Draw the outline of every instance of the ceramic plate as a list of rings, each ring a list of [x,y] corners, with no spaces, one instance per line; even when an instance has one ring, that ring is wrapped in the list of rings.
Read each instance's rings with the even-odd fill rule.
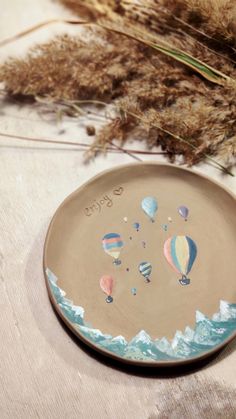
[[[100,174],[81,187],[65,200],[55,214],[49,228],[44,251],[44,269],[50,298],[60,316],[74,333],[87,344],[98,351],[127,363],[149,366],[163,366],[188,363],[211,354],[223,346],[236,335],[236,284],[235,280],[236,266],[236,212],[235,197],[216,183],[191,171],[170,165],[161,165],[154,163],[142,163],[118,167]]]

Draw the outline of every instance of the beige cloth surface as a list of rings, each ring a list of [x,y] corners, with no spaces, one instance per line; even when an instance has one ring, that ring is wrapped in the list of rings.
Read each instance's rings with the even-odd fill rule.
[[[115,154],[99,158],[89,165],[84,165],[82,153],[71,147],[38,145],[20,142],[1,137],[0,150],[1,155],[0,164],[0,419],[69,418],[153,419],[162,418],[180,419],[185,418],[236,418],[236,342],[232,342],[220,355],[199,370],[181,375],[172,375],[155,371],[151,376],[141,370],[121,368],[97,357],[76,342],[57,319],[48,300],[42,269],[42,255],[45,236],[49,222],[54,212],[63,199],[85,181],[103,169],[133,160],[128,156]],[[0,132],[53,138],[58,137],[61,130],[66,130],[59,138],[89,141],[77,121],[64,121],[59,127],[53,119],[38,114],[29,106],[19,107],[15,104],[2,101],[0,105]],[[68,16],[68,12],[49,0],[7,0],[0,0],[0,40],[44,19],[57,16]],[[0,51],[0,63],[10,54],[21,54],[37,41],[41,42],[53,35],[69,29],[61,24],[41,31]],[[236,179],[222,176],[219,171],[207,165],[203,165],[196,170],[210,175],[236,192]]]

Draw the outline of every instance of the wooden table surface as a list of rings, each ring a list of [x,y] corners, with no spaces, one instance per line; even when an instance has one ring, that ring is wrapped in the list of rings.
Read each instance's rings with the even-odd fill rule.
[[[0,283],[0,419],[70,418],[152,419],[163,418],[236,418],[236,341],[231,343],[221,354],[197,370],[177,371],[146,371],[124,367],[111,363],[88,350],[73,338],[58,320],[48,300],[42,269],[42,255],[45,236],[52,215],[63,199],[85,181],[102,170],[118,164],[133,161],[129,156],[114,154],[98,158],[88,165],[83,165],[83,153],[71,147],[37,145],[0,137]],[[64,121],[60,126],[52,119],[40,116],[30,105],[19,108],[18,104],[0,101],[0,132],[52,138],[58,137],[61,130],[66,132],[59,138],[90,141],[76,122]],[[51,0],[40,0],[36,2],[29,0],[0,0],[0,40],[42,20],[58,16],[70,16],[69,12]],[[10,55],[22,56],[30,46],[48,39],[58,33],[78,31],[61,25],[54,25],[0,50],[0,63]],[[222,175],[218,170],[204,164],[194,170],[209,174],[236,192],[236,180]]]

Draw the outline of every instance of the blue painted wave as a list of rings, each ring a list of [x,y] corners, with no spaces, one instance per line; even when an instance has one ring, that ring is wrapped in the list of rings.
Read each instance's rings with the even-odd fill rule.
[[[196,313],[196,323],[194,328],[186,327],[185,332],[177,331],[173,339],[169,340],[164,337],[160,339],[153,339],[143,330],[138,333],[129,343],[123,336],[112,337],[111,335],[103,334],[100,330],[95,329],[84,321],[84,309],[79,306],[75,306],[72,301],[66,298],[66,294],[57,284],[57,278],[48,268],[46,271],[49,285],[53,295],[62,312],[65,316],[83,336],[97,346],[124,358],[136,360],[146,360],[150,361],[184,359],[197,356],[216,347],[225,341],[236,329],[236,304],[231,304],[225,301],[220,301],[220,305],[219,310],[211,319],[198,311]]]

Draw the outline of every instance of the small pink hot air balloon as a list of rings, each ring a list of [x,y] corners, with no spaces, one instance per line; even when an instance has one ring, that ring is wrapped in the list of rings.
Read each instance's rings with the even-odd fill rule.
[[[113,288],[114,280],[112,276],[110,275],[103,275],[100,280],[100,286],[102,290],[107,296],[106,301],[107,303],[111,303],[113,300],[112,296],[111,296]]]

